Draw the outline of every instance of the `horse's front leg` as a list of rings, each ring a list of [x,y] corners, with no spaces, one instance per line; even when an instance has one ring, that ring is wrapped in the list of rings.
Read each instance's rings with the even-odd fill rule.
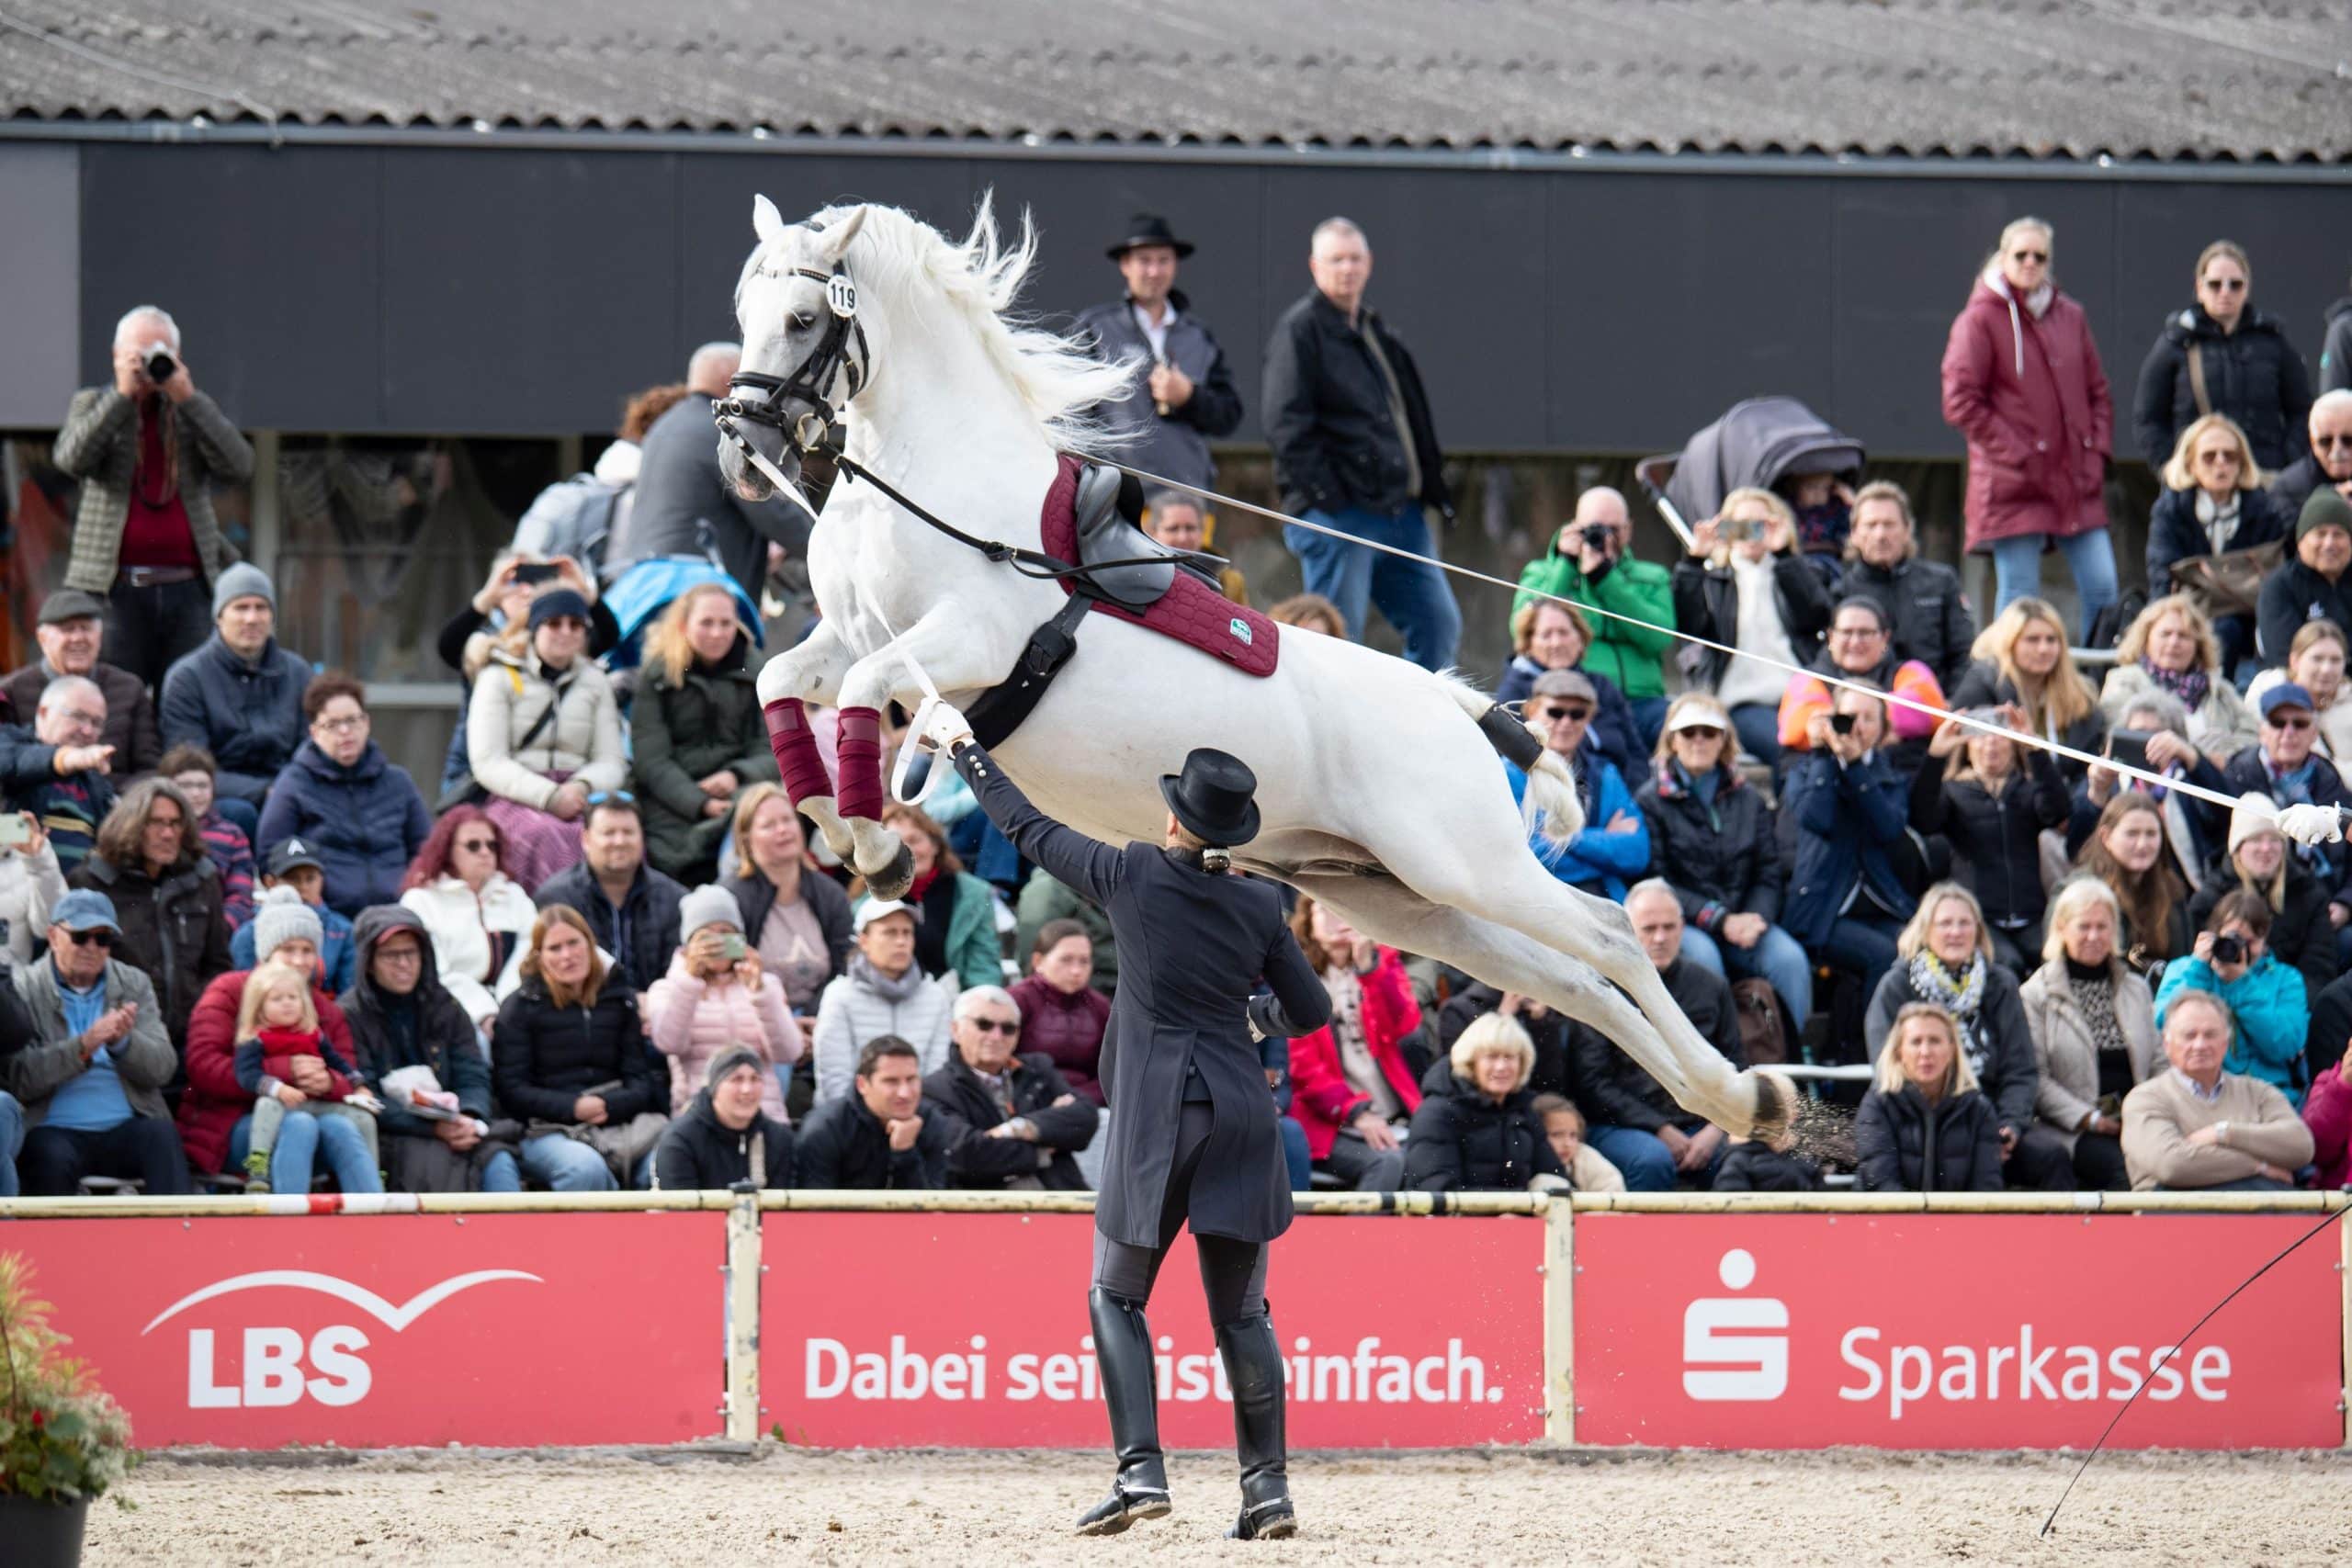
[[[855,846],[854,835],[837,807],[834,784],[816,743],[805,705],[836,704],[843,679],[855,659],[831,622],[820,621],[807,638],[795,647],[779,651],[764,664],[756,684],[785,790],[797,810],[810,818],[837,858],[850,861]]]
[[[888,646],[852,664],[841,682],[837,806],[854,841],[854,852],[838,851],[864,877],[872,895],[884,899],[903,897],[915,876],[910,852],[880,820],[887,800],[881,763],[881,719],[883,707],[894,700],[911,709],[919,704],[925,689],[913,671],[918,663],[936,691],[955,691],[990,687],[1004,679],[1010,660],[991,660],[989,637],[977,634],[964,613],[951,628],[945,606],[924,616]]]

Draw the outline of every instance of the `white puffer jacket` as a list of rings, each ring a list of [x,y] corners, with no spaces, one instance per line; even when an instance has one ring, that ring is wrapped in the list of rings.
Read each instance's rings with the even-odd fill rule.
[[[895,1003],[848,974],[831,980],[821,994],[812,1035],[816,1103],[820,1105],[850,1094],[860,1053],[868,1042],[882,1035],[896,1035],[916,1047],[922,1074],[928,1075],[944,1066],[948,1060],[952,1011],[957,990],[952,970],[948,976],[917,984],[908,999]]]
[[[519,965],[538,912],[530,897],[503,874],[494,874],[479,897],[460,879],[449,874],[402,894],[401,903],[422,918],[434,942],[435,967],[442,984],[477,1025],[496,1014],[499,1005],[519,985]],[[509,935],[508,953],[498,974],[488,981],[482,978],[492,954],[492,931]]]

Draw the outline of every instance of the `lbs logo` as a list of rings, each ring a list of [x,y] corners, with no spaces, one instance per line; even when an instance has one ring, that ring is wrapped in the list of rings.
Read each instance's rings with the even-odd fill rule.
[[[1778,1399],[1788,1386],[1790,1316],[1786,1303],[1779,1299],[1736,1295],[1691,1301],[1684,1314],[1683,1389],[1691,1400],[1705,1402],[1758,1402]],[[1752,1254],[1741,1247],[1724,1253],[1717,1272],[1723,1286],[1733,1292],[1745,1292],[1755,1280],[1758,1267]]]
[[[367,1333],[354,1325],[329,1325],[307,1338],[292,1327],[254,1325],[242,1329],[240,1375],[224,1383],[219,1380],[215,1330],[197,1327],[187,1331],[187,1405],[192,1409],[288,1407],[307,1398],[327,1406],[348,1406],[365,1398],[372,1386],[372,1369],[358,1354],[371,1344]],[[398,1334],[450,1297],[477,1286],[503,1280],[543,1283],[537,1275],[509,1269],[477,1270],[447,1279],[397,1305],[364,1287],[334,1276],[307,1270],[272,1269],[238,1275],[191,1292],[162,1312],[141,1330],[142,1337],[198,1304],[247,1291],[279,1288],[311,1291],[345,1303]]]

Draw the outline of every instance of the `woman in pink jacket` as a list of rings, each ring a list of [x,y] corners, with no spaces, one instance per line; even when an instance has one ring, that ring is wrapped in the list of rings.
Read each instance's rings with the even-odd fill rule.
[[[2102,494],[2113,419],[2109,386],[2085,312],[2074,299],[2060,293],[2051,270],[2054,231],[2044,220],[2020,217],[2007,227],[1951,328],[1941,370],[1943,418],[1967,440],[1966,546],[1995,556],[1997,614],[2017,598],[2041,595],[2041,556],[2051,547],[2063,551],[2076,580],[2084,635],[2120,592]]]
[[[761,1052],[771,1065],[763,1083],[762,1110],[778,1122],[789,1122],[780,1074],[801,1057],[805,1041],[787,1007],[784,987],[778,976],[765,973],[743,939],[741,911],[731,891],[715,884],[695,889],[680,902],[680,928],[684,940],[664,976],[651,985],[645,998],[647,1030],[655,1047],[671,1059],[673,1114],[684,1114],[703,1085],[710,1064],[722,1051],[738,1046]]]
[[[1393,1191],[1402,1185],[1404,1157],[1399,1133],[1422,1100],[1419,1084],[1398,1044],[1420,1024],[1421,1013],[1397,953],[1359,933],[1338,913],[1302,894],[1293,915],[1292,930],[1333,1000],[1331,1024],[1290,1042],[1290,1066],[1294,1093],[1290,1114],[1303,1128],[1314,1164],[1362,1190]]]

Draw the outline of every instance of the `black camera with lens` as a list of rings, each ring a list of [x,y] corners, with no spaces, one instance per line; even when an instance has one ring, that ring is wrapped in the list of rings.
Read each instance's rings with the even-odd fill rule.
[[[143,361],[143,370],[149,380],[159,386],[169,380],[178,368],[178,362],[168,350],[158,346],[150,350]]]
[[[1839,712],[1830,715],[1830,722],[1833,731],[1839,735],[1849,735],[1854,731],[1857,715],[1849,712]]]
[[[2219,964],[2239,964],[2246,962],[2247,953],[2245,942],[2236,936],[2222,934],[2215,937],[2211,949],[2212,962]]]
[[[1608,524],[1588,524],[1579,530],[1579,540],[1583,547],[1597,551],[1606,552],[1613,540],[1614,529]]]

